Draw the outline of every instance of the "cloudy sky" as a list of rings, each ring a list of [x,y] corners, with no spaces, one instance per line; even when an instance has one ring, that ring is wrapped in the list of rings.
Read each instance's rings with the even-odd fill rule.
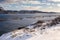
[[[0,6],[2,7],[6,10],[34,10],[47,11],[51,11],[60,12],[60,0],[0,0]]]

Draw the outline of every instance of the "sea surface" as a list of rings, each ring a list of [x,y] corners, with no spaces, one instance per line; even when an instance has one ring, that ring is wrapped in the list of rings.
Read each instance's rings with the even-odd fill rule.
[[[29,14],[0,14],[0,35],[4,33],[9,32],[16,29],[20,27],[25,27],[38,21],[39,20],[49,21],[52,20],[57,17],[60,16],[60,14],[58,13],[52,13],[54,14],[50,13],[35,13],[31,14],[27,13]]]

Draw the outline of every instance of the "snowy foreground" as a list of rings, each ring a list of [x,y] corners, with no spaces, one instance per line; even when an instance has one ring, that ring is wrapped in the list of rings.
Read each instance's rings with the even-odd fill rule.
[[[40,28],[31,29],[33,28],[29,29],[23,29],[17,30],[7,33],[6,33],[1,36],[0,35],[0,40],[60,40],[60,24],[55,25],[57,26],[52,26],[51,28],[47,28],[43,30],[40,30]],[[31,30],[33,31],[30,31]]]

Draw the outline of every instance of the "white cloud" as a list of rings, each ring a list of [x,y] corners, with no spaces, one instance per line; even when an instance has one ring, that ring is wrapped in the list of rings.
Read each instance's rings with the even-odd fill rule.
[[[57,4],[58,7],[60,7],[60,4]]]
[[[17,0],[4,0],[3,3],[13,3],[19,1]]]
[[[51,1],[56,2],[60,2],[60,0],[48,0]]]
[[[4,3],[16,3],[20,2],[23,3],[21,2],[28,3],[39,3],[39,1],[27,0],[5,0],[1,2]]]
[[[56,2],[60,2],[60,0],[47,0],[47,2],[41,2],[41,1],[37,1],[37,0],[36,1],[35,0],[5,0],[5,1],[4,0],[2,5],[4,6],[5,9],[11,9],[11,10],[26,10],[27,9],[27,10],[42,10],[42,11],[60,11],[60,4],[56,4]],[[10,6],[7,6],[7,5],[5,6],[3,4],[10,4]],[[16,6],[13,7],[13,5],[11,5],[11,4],[15,4]],[[49,1],[53,1],[53,3],[49,2]],[[42,4],[37,6],[37,4]],[[29,4],[33,4],[33,5],[29,5]],[[46,1],[46,0],[43,0],[43,1]],[[25,4],[25,5],[22,5],[22,4]],[[26,4],[28,4],[27,6]],[[34,5],[34,6],[33,6]],[[35,6],[36,5],[36,6]]]
[[[28,3],[35,4],[42,4],[38,1],[31,1]]]
[[[29,0],[24,1],[26,0],[15,0],[11,2],[10,0],[8,3],[14,3],[12,4],[17,3],[28,4],[41,4],[41,2],[37,1],[35,1],[31,0],[33,1]]]
[[[21,9],[24,10],[40,10],[41,6],[35,6],[37,7],[33,6],[25,6]]]
[[[9,3],[15,3],[21,1],[19,0],[3,0],[2,2],[3,4],[6,3],[4,4]]]
[[[38,5],[36,4],[41,4],[41,2],[37,1],[23,1],[20,3],[25,4],[33,4]]]

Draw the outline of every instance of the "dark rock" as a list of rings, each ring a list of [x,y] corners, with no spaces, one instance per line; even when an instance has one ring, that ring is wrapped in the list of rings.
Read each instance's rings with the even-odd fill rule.
[[[17,29],[22,29],[26,27],[20,27]]]

